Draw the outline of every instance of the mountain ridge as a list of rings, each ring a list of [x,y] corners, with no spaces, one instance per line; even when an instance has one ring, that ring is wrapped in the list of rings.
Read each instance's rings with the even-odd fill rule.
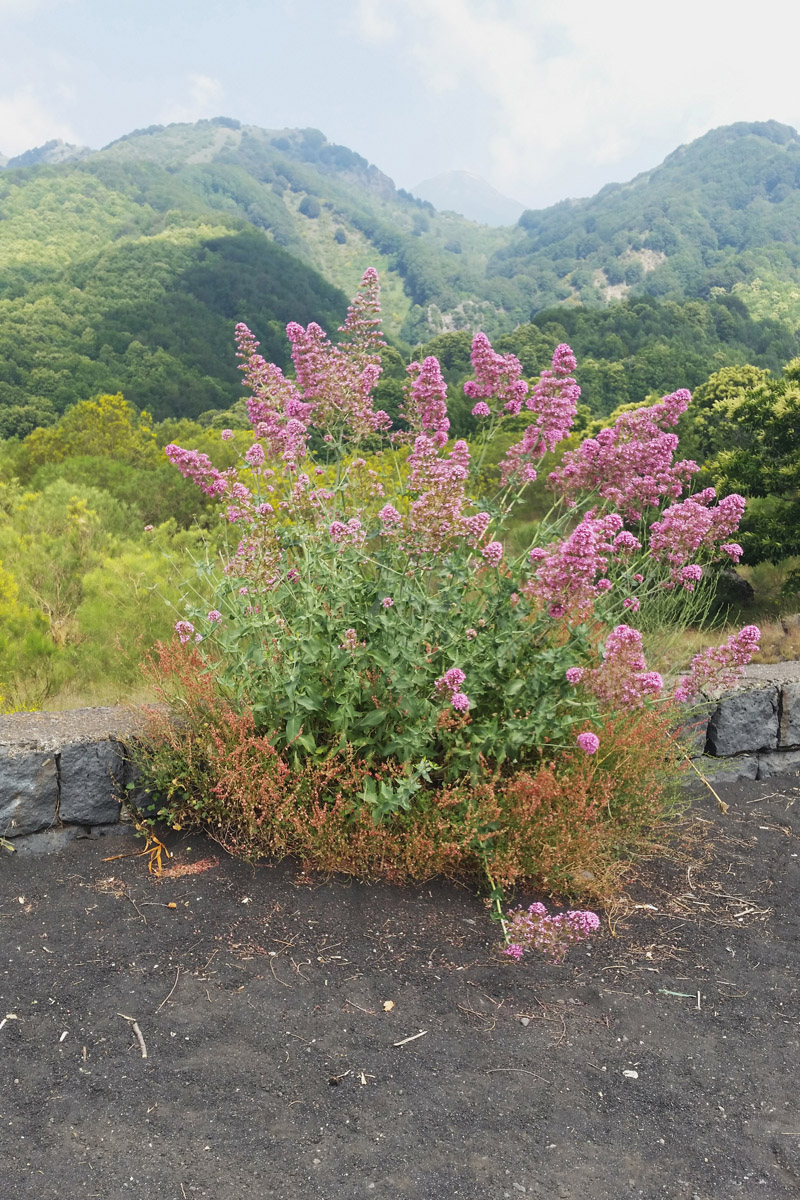
[[[515,226],[492,228],[445,211],[399,187],[369,160],[312,129],[268,130],[224,118],[135,130],[98,151],[49,142],[0,169],[0,412],[2,429],[23,429],[49,421],[79,394],[123,390],[137,405],[156,409],[156,415],[192,416],[231,404],[239,392],[229,333],[239,319],[250,323],[271,358],[286,364],[285,320],[317,321],[333,333],[366,267],[380,272],[385,329],[401,352],[444,334],[484,331],[500,338],[552,306],[602,308],[625,300],[712,301],[719,329],[748,315],[765,323],[766,341],[776,318],[793,334],[800,322],[800,139],[792,128],[775,122],[741,123],[711,131],[625,184],[609,184],[594,196],[522,213]],[[748,345],[758,354],[758,331],[750,329]]]

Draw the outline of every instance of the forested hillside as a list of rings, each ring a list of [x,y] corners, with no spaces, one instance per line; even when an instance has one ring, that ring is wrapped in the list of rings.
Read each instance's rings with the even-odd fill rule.
[[[458,331],[514,336],[514,347],[540,335],[513,331],[531,322],[546,335],[537,362],[560,329],[582,356],[582,386],[589,405],[600,413],[651,390],[698,382],[719,366],[749,361],[773,369],[797,353],[796,330],[800,315],[800,140],[791,128],[772,122],[722,128],[673,153],[661,166],[624,185],[610,185],[594,197],[524,214],[516,227],[491,229],[435,209],[405,192],[353,150],[331,144],[316,130],[267,131],[222,119],[136,131],[97,153],[53,144],[12,160],[0,172],[0,436],[21,436],[52,422],[70,405],[95,394],[120,392],[159,419],[229,408],[240,391],[230,342],[233,323],[243,319],[255,329],[269,358],[286,363],[285,322],[291,318],[335,329],[364,268],[375,265],[381,274],[385,327],[399,352],[392,371],[398,380],[410,347]]]

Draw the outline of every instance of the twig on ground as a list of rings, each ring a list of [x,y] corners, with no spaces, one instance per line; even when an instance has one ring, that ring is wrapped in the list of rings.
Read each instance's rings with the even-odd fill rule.
[[[164,999],[155,1011],[156,1015],[160,1011],[173,994],[177,985],[180,975],[181,969],[179,966],[176,971],[176,978],[172,988],[168,995]]]
[[[419,1033],[410,1036],[400,1041],[393,1043],[393,1046],[397,1047],[402,1046],[419,1038],[426,1035],[429,1031],[420,1031]]]
[[[209,958],[204,965],[200,968],[200,972],[205,971],[215,956],[219,952],[219,948],[216,948],[213,952]]]
[[[147,1058],[148,1054],[146,1044],[136,1019],[118,1012],[117,1015],[129,1022],[139,1044],[142,1058]]]
[[[720,811],[725,815],[729,809],[729,805],[723,801],[704,774],[697,767],[688,756],[686,760],[715,798]]]
[[[274,957],[270,954],[269,960],[271,971],[277,982],[281,983],[284,987],[291,988],[292,986],[291,984],[284,981],[278,976],[275,970]]]
[[[368,1015],[376,1015],[375,1011],[366,1009],[348,999],[344,1002]]]
[[[489,1069],[487,1073],[503,1073],[507,1072],[518,1073],[524,1073],[549,1084],[550,1082],[552,1082],[530,1070],[521,1068],[496,1068],[492,1069]]]
[[[141,918],[144,924],[147,925],[146,917],[141,911],[138,906],[129,893],[126,891],[122,893],[125,898],[127,898],[134,908],[137,913]]]

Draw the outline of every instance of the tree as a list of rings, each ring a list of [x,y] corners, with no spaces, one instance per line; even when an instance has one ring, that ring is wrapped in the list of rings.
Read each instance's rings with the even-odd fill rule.
[[[718,437],[722,447],[706,465],[719,491],[739,491],[758,500],[742,524],[742,541],[747,562],[770,561],[775,562],[800,553],[800,357],[787,364],[781,379],[766,378],[749,389],[717,402],[715,409],[723,418],[718,427]]]
[[[155,466],[161,459],[148,412],[139,412],[119,393],[79,402],[67,411],[54,427],[37,429],[25,438],[18,456],[17,469],[21,480],[29,479],[38,467],[80,455],[107,458],[137,466]]]

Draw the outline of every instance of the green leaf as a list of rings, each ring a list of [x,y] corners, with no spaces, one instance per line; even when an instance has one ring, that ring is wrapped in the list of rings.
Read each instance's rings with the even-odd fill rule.
[[[368,727],[374,727],[382,723],[388,716],[387,710],[378,709],[368,714],[360,720],[360,725]]]

